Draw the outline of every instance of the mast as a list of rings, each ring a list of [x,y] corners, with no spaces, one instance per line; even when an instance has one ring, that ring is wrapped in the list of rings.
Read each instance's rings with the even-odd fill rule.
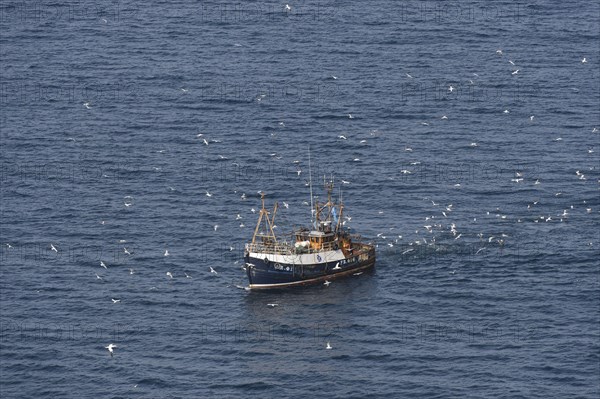
[[[331,222],[333,204],[332,201],[332,197],[331,195],[334,187],[333,180],[330,180],[329,184],[326,185],[327,192],[328,198],[327,207],[328,205],[328,213],[327,220]]]
[[[311,223],[311,228],[312,228],[314,220],[313,219],[313,214],[314,210],[313,205],[313,197],[312,184],[311,163],[310,148],[310,144],[308,148],[309,168],[309,176],[310,196],[310,203]]]
[[[256,238],[261,237],[264,239],[271,239],[275,244],[277,241],[273,227],[274,225],[274,221],[278,208],[278,202],[275,203],[274,209],[272,217],[269,217],[269,211],[265,207],[265,196],[264,192],[261,192],[261,197],[262,207],[259,213],[259,217],[256,226],[253,236],[252,240],[252,244],[256,244]],[[259,234],[259,230],[264,219],[265,232]]]
[[[340,185],[339,192],[339,199],[338,210],[339,208],[338,222],[336,226],[336,231],[340,231],[343,225],[343,210],[342,191],[342,185]]]

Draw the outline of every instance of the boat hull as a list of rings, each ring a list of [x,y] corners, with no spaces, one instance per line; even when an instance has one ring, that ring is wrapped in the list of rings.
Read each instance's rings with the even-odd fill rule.
[[[246,269],[249,281],[249,288],[255,290],[274,289],[318,284],[349,276],[373,268],[375,264],[375,250],[371,247],[354,255],[351,254],[343,259],[312,263],[279,262],[271,260],[259,254],[246,253]]]

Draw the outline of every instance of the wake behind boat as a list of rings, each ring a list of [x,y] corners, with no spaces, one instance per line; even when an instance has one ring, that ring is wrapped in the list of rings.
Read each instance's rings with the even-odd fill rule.
[[[246,269],[251,289],[270,289],[326,283],[331,280],[360,273],[373,267],[375,263],[375,250],[373,245],[361,242],[360,236],[350,234],[343,222],[344,207],[342,202],[336,203],[332,201],[333,181],[326,185],[328,192],[327,203],[321,204],[317,201],[313,209],[311,185],[311,228],[301,228],[293,232],[290,237],[278,239],[274,233],[275,219],[279,203],[275,203],[272,213],[265,208],[265,194],[261,193],[262,206],[251,243],[246,244],[245,251]]]

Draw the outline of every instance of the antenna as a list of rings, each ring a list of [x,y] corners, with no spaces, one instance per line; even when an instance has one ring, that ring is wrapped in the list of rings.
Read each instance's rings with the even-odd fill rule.
[[[310,196],[310,201],[311,209],[310,207],[311,221],[311,227],[313,224],[313,199],[312,182],[311,165],[310,146],[310,144],[308,148],[309,168],[309,176]]]

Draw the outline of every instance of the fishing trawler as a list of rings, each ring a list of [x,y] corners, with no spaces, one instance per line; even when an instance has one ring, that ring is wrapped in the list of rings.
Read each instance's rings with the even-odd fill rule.
[[[246,270],[249,281],[249,288],[253,290],[264,289],[273,289],[318,284],[328,284],[332,280],[342,277],[362,274],[365,270],[373,268],[375,263],[375,249],[373,245],[361,242],[360,236],[350,234],[343,221],[344,207],[340,197],[339,203],[332,202],[333,181],[325,185],[328,191],[327,202],[323,203],[316,202],[313,208],[312,183],[311,187],[311,228],[301,228],[292,232],[288,237],[278,238],[275,233],[275,217],[279,206],[276,201],[272,213],[265,208],[265,194],[261,193],[262,207],[251,243],[246,244],[245,249]]]

